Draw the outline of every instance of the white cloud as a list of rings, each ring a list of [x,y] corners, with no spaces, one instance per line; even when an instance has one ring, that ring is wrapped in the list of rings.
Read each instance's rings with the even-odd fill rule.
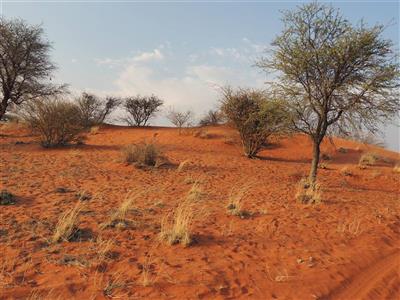
[[[161,51],[161,50],[157,48],[149,52],[141,52],[131,57],[117,59],[111,58],[95,58],[94,60],[96,64],[101,66],[101,65],[110,67],[111,68],[124,66],[125,65],[134,62],[140,63],[144,63],[152,61],[159,61],[164,59],[164,55]],[[161,44],[160,48],[164,48],[163,44],[162,46]]]
[[[155,94],[165,101],[165,107],[173,106],[181,110],[191,109],[199,116],[209,109],[217,107],[220,87],[227,85],[261,87],[264,83],[264,76],[251,67],[251,63],[244,65],[243,61],[239,62],[238,58],[245,57],[237,48],[215,49],[206,53],[192,53],[182,57],[179,61],[183,64],[177,67],[175,58],[170,55],[166,56],[161,52],[160,47],[148,52],[143,52],[129,58],[119,59],[107,59],[97,60],[98,65],[109,66],[119,66],[114,83],[115,89],[112,91],[99,93],[123,96],[140,94],[145,95]],[[223,66],[212,63],[212,55],[219,55],[218,52],[225,57]],[[158,118],[152,123],[157,124],[167,124],[163,118]]]
[[[162,53],[159,49],[154,49],[153,51],[149,52],[144,52],[139,54],[133,58],[133,61],[138,62],[143,62],[160,60],[164,59],[164,55]]]

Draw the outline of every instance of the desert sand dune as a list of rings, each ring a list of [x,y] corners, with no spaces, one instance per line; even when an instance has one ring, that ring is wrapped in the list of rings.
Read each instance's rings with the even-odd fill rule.
[[[397,153],[347,140],[335,139],[333,144],[326,141],[321,150],[329,159],[322,161],[326,166],[318,171],[323,193],[323,203],[316,205],[302,205],[295,201],[296,183],[309,172],[311,142],[304,136],[298,135],[275,142],[260,153],[260,159],[249,160],[243,157],[233,130],[223,126],[203,128],[209,134],[204,138],[195,137],[192,130],[184,130],[181,135],[173,128],[134,128],[104,126],[95,134],[88,134],[84,145],[44,150],[25,129],[2,126],[0,140],[1,189],[6,189],[16,196],[15,205],[0,206],[0,299],[106,299],[112,297],[123,299],[397,299],[400,295],[399,265],[400,251],[399,173],[394,172],[393,167],[399,157]],[[196,181],[202,193],[194,204],[195,214],[192,228],[193,242],[190,246],[168,245],[159,241],[161,221],[185,197]],[[125,145],[155,138],[171,164],[155,169],[140,169],[122,162],[120,149]],[[78,224],[80,235],[78,240],[50,243],[55,227],[61,214],[78,204],[82,205]],[[242,218],[227,213],[228,198],[232,187],[240,187],[251,183],[250,191],[243,200],[243,207],[248,214]],[[120,228],[102,226],[132,190],[136,195],[126,217],[131,221]],[[358,168],[358,161],[363,152],[373,152],[380,157],[377,163],[362,169]],[[176,169],[184,161],[188,161],[180,170]]]

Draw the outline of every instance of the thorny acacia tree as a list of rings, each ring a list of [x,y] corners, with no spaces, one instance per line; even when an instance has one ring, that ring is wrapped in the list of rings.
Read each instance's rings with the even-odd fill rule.
[[[113,97],[107,97],[103,99],[93,94],[88,93],[84,92],[76,101],[79,109],[79,113],[80,121],[81,125],[87,128],[94,125],[102,124],[111,113],[120,105],[121,101],[119,98]]]
[[[64,91],[65,86],[57,86],[46,81],[48,80],[55,69],[55,65],[50,61],[49,54],[51,47],[50,43],[43,38],[43,29],[39,26],[31,26],[21,20],[7,20],[0,17],[0,120],[5,114],[8,107],[11,103],[18,105],[29,100],[35,100],[42,97],[58,94]]]
[[[373,132],[377,131],[379,123],[389,120],[395,116],[399,109],[399,65],[396,60],[392,41],[382,38],[384,27],[379,25],[368,27],[361,22],[355,27],[340,15],[338,10],[326,5],[313,2],[299,7],[293,11],[287,11],[283,13],[284,30],[273,42],[274,49],[271,57],[266,57],[257,62],[258,66],[267,71],[274,70],[280,73],[279,81],[276,85],[282,96],[288,100],[296,116],[292,123],[295,129],[310,136],[313,142],[313,158],[309,178],[312,183],[316,181],[320,152],[320,145],[326,135],[339,132],[347,132],[352,128],[365,129]]]
[[[146,96],[142,96],[138,95],[134,97],[129,97],[125,99],[124,105],[127,115],[124,120],[127,124],[131,126],[146,126],[148,122],[160,109],[163,104],[163,100],[159,99],[156,95]]]

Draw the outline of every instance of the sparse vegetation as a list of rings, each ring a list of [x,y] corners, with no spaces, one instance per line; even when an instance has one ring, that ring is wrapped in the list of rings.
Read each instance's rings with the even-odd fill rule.
[[[322,202],[322,196],[320,184],[315,182],[311,182],[308,178],[302,178],[298,184],[297,188],[296,199],[299,203],[304,204],[318,204]]]
[[[82,208],[79,202],[76,206],[62,214],[58,221],[55,228],[54,233],[51,239],[51,243],[55,243],[65,241],[69,241],[73,236],[78,229],[78,222],[80,213]]]
[[[158,166],[159,161],[162,156],[162,152],[159,146],[158,146],[153,142],[145,143],[147,142],[142,142],[142,143],[125,146],[122,150],[123,160],[128,164],[134,164],[139,167],[154,167]]]
[[[51,99],[38,100],[25,103],[24,110],[22,114],[24,119],[33,131],[35,133],[39,133],[41,144],[45,147],[64,146],[71,142],[78,140],[80,134],[84,129],[80,122],[78,107],[74,104],[65,100],[60,99],[50,98]]]
[[[130,97],[126,98],[124,103],[124,107],[128,115],[123,119],[128,125],[133,126],[146,126],[151,118],[155,116],[160,109],[163,104],[163,100],[159,99],[157,96],[153,95],[149,96],[144,96],[138,95],[134,97]]]
[[[400,164],[396,164],[393,168],[393,172],[398,173],[400,173]]]

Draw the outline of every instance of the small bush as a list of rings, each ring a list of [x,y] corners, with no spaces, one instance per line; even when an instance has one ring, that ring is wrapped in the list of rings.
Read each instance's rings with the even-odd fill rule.
[[[307,178],[303,178],[298,184],[296,196],[295,196],[298,202],[304,204],[318,204],[322,202],[321,191],[320,185],[317,183],[311,183],[309,179]]]
[[[41,142],[44,147],[62,146],[77,140],[80,134],[84,129],[80,122],[78,107],[74,104],[65,100],[53,99],[40,100],[30,102],[25,105],[25,109],[22,116],[34,132],[39,134]]]
[[[221,110],[229,122],[234,125],[239,132],[242,143],[244,154],[249,158],[254,158],[257,154],[267,144],[267,138],[273,134],[287,132],[289,127],[288,125],[291,118],[284,102],[279,100],[275,100],[268,96],[264,91],[258,90],[242,89],[234,90],[228,87],[223,90],[223,96]]]
[[[400,164],[396,164],[393,168],[393,172],[398,173],[400,173]]]
[[[79,215],[81,211],[81,207],[78,203],[75,207],[69,210],[62,214],[55,228],[55,230],[51,240],[52,243],[55,243],[63,241],[69,241],[78,230],[77,225]]]
[[[1,192],[0,190],[0,205],[11,205],[15,204],[15,199],[14,195],[6,190],[2,190]]]
[[[164,241],[170,245],[177,244],[181,244],[184,246],[188,246],[192,243],[191,228],[194,217],[194,209],[192,201],[184,200],[175,208],[175,210],[162,219],[161,226],[160,239]]]
[[[376,154],[372,153],[365,153],[360,157],[359,164],[361,166],[373,166],[377,161],[379,157]]]
[[[143,143],[129,145],[123,148],[122,152],[123,156],[123,160],[128,164],[135,164],[140,167],[147,166],[152,167],[156,167],[160,160],[162,153],[159,147],[155,143],[151,142],[150,143],[142,142]]]

